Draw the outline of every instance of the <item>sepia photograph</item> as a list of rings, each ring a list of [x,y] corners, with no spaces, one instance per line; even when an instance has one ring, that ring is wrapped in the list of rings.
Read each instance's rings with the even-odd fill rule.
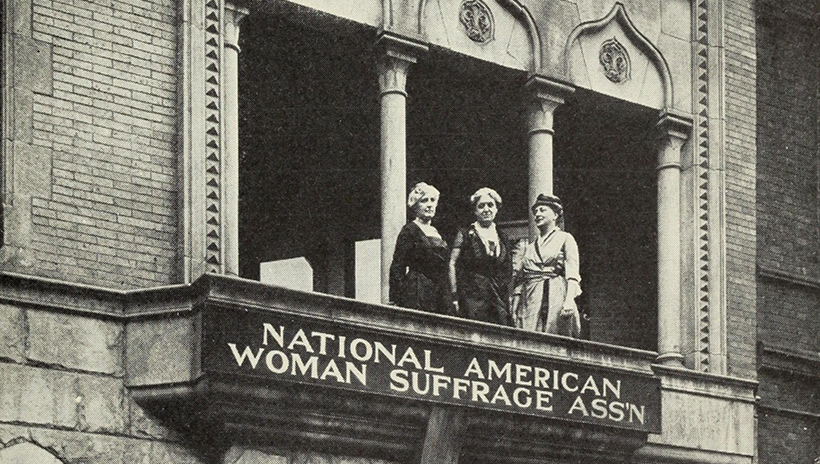
[[[0,464],[820,464],[820,0],[0,0]]]

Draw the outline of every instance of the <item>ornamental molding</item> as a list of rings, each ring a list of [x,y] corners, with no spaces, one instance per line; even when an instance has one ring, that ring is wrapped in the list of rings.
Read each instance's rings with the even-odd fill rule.
[[[610,23],[615,22],[621,29],[627,41],[639,51],[644,54],[660,76],[663,90],[663,108],[672,108],[674,100],[673,95],[673,89],[670,70],[666,60],[657,47],[645,36],[640,32],[628,16],[626,9],[622,3],[617,2],[609,13],[604,18],[579,24],[568,37],[564,50],[564,75],[570,75],[570,51],[575,43],[583,37],[596,34],[605,29]]]
[[[463,27],[466,35],[473,41],[480,44],[484,44],[488,43],[494,39],[494,32],[495,26],[493,16],[489,7],[481,0],[463,0],[459,10],[459,20]]]
[[[229,271],[226,266],[226,243],[235,241],[237,237],[225,237],[236,233],[234,224],[230,224],[227,202],[232,201],[237,186],[229,179],[230,163],[237,161],[226,157],[230,144],[225,135],[227,127],[226,106],[235,105],[236,101],[226,101],[226,93],[231,79],[237,79],[235,66],[227,66],[227,53],[237,53],[236,38],[239,23],[247,11],[223,0],[185,0],[183,4],[184,12],[180,62],[182,66],[182,77],[180,105],[181,122],[180,126],[179,161],[181,181],[180,224],[179,244],[181,263],[179,280],[188,284],[204,273],[222,274]]]
[[[511,14],[518,22],[520,26],[526,30],[529,37],[532,48],[532,53],[530,67],[530,72],[537,73],[541,71],[542,63],[542,47],[541,36],[533,16],[527,7],[523,5],[520,0],[496,0],[496,4]],[[419,38],[424,38],[426,34],[425,12],[427,8],[427,4],[434,0],[418,0],[417,15],[416,19],[417,23],[416,30]],[[395,1],[385,0],[383,5],[385,5],[383,27],[384,30],[390,30],[394,28],[393,11]]]

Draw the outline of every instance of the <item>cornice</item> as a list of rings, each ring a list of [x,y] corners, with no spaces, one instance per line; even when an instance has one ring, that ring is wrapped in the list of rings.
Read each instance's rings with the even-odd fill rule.
[[[780,372],[814,378],[820,379],[820,352],[813,352],[787,347],[771,345],[767,345],[761,342],[758,347],[760,369],[775,372]]]
[[[757,273],[759,277],[763,278],[811,288],[820,290],[820,279],[810,277],[806,276],[802,276],[792,273],[779,270],[758,267]]]

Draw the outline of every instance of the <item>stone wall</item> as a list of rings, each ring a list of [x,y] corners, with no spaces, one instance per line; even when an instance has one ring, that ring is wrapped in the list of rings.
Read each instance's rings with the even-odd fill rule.
[[[391,464],[389,462],[377,459],[359,458],[353,458],[317,453],[303,452],[291,453],[286,451],[270,449],[257,449],[246,447],[235,446],[228,451],[223,457],[222,464]]]
[[[7,38],[14,57],[8,90],[14,111],[8,114],[16,130],[4,135],[7,143],[4,161],[9,182],[3,199],[5,207],[4,267],[14,271],[112,287],[150,286],[175,281],[177,211],[175,178],[176,98],[176,4],[168,0],[106,1],[14,0],[9,21],[15,28]]]
[[[25,307],[9,304],[0,304],[0,442],[0,462],[27,463],[42,462],[38,449],[47,449],[54,456],[66,463],[199,463],[197,459],[176,433],[163,427],[134,402],[124,384],[124,328],[121,322],[63,312]],[[22,442],[37,445],[20,447]]]

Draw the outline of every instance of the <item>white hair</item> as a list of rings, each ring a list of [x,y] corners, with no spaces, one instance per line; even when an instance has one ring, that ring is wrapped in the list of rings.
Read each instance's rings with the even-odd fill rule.
[[[423,182],[418,182],[409,193],[407,202],[408,208],[412,208],[424,197],[438,198],[440,194],[439,190],[434,187],[433,186]]]
[[[483,187],[476,191],[470,198],[471,205],[475,208],[480,199],[485,195],[491,198],[495,202],[497,207],[500,209],[502,202],[500,195],[493,189],[487,187]]]

